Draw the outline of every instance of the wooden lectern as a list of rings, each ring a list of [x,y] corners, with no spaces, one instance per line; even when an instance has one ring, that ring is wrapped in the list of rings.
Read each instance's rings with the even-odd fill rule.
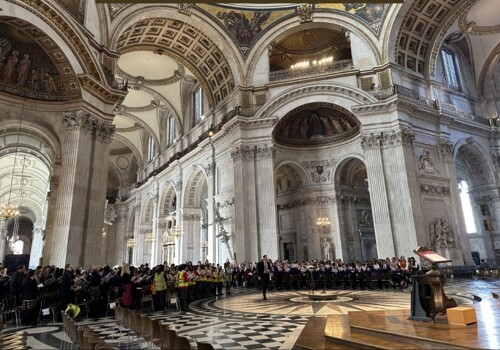
[[[431,269],[424,276],[412,276],[411,309],[411,315],[408,319],[433,322],[438,314],[446,314],[446,309],[456,307],[457,303],[453,298],[449,298],[445,295],[443,287],[445,283],[445,278],[443,274],[436,269],[436,264],[452,261],[443,257],[426,247],[418,247],[414,252],[421,257],[431,263]]]

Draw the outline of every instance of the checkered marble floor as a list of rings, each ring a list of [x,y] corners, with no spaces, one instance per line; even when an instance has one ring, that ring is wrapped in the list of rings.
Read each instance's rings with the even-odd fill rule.
[[[291,349],[310,316],[321,314],[325,307],[332,313],[345,313],[358,309],[362,310],[371,308],[392,309],[409,308],[409,289],[405,290],[363,291],[340,291],[341,295],[349,295],[353,300],[340,299],[337,304],[329,302],[318,303],[313,301],[309,302],[302,300],[301,292],[292,291],[268,293],[268,301],[261,300],[261,294],[256,291],[242,290],[234,290],[232,296],[200,300],[190,304],[188,312],[171,311],[167,313],[149,313],[150,318],[157,319],[177,330],[180,335],[187,336],[193,347],[196,340],[213,344],[215,349]],[[117,329],[111,317],[99,319],[84,319],[78,323],[90,327],[108,342],[123,349],[127,348],[131,349],[147,348],[147,344],[134,338],[133,334]],[[493,282],[449,279],[444,289],[448,296],[458,297],[462,302],[474,303],[472,293],[483,298],[491,298],[491,292],[500,294],[500,281]],[[50,323],[28,328],[18,328],[28,332],[28,345],[34,349],[51,349],[68,348],[61,323]],[[10,326],[6,331],[14,331],[14,327]],[[291,300],[295,298],[300,299],[297,303]]]

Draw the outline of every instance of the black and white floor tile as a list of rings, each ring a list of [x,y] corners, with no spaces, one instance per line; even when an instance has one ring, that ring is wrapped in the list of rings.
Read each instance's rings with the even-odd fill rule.
[[[201,300],[190,304],[188,312],[170,311],[166,313],[150,313],[150,317],[158,319],[176,329],[180,335],[187,336],[194,347],[196,340],[210,343],[217,349],[291,349],[310,316],[325,316],[331,314],[344,314],[350,311],[395,310],[410,308],[409,288],[405,290],[363,291],[337,291],[337,300],[323,301],[315,301],[307,299],[308,291],[290,291],[269,293],[266,301],[262,300],[262,295],[256,291],[235,290],[231,296]],[[17,328],[28,332],[28,345],[34,349],[50,349],[69,348],[61,323],[43,323],[39,326],[28,328]],[[84,319],[78,323],[89,326],[109,343],[124,349],[128,346],[129,349],[147,348],[147,344],[136,339],[125,331],[117,329],[112,318],[103,318],[99,319]],[[449,280],[445,287],[446,295],[458,297],[465,302],[473,302],[473,294],[486,298],[491,298],[491,292],[500,294],[500,281],[493,282],[479,281]],[[12,326],[8,327],[7,332],[17,330]]]

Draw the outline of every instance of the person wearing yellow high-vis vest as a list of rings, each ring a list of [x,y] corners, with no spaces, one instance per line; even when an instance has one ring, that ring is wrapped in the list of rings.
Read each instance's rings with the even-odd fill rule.
[[[189,282],[189,278],[186,270],[186,266],[187,265],[183,264],[179,266],[179,271],[177,275],[177,285],[179,292],[179,297],[181,305],[181,310],[183,311],[187,311],[187,297]]]

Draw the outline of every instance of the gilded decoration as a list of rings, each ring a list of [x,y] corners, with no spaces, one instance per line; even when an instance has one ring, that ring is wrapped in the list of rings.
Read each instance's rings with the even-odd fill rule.
[[[361,3],[345,2],[343,3],[324,3],[316,4],[316,9],[330,9],[344,11],[349,13],[353,15],[369,26],[370,28],[376,32],[378,32],[379,28],[380,28],[388,8],[389,8],[389,4],[385,3]]]
[[[87,1],[85,0],[58,0],[58,2],[65,10],[67,12],[79,23],[82,25],[84,24],[85,14],[85,10]]]
[[[74,73],[63,53],[52,40],[29,23],[22,20],[11,18],[5,18],[0,25],[0,91],[15,95],[41,100],[58,101],[68,100],[68,90],[73,90],[78,96],[79,91]],[[70,85],[66,86],[63,82],[63,78],[69,78]],[[50,56],[46,53],[50,51]]]
[[[339,106],[328,103],[314,103],[298,107],[286,114],[278,123],[273,133],[277,142],[290,145],[315,145],[339,141],[353,136],[359,132],[359,122],[349,111]]]

